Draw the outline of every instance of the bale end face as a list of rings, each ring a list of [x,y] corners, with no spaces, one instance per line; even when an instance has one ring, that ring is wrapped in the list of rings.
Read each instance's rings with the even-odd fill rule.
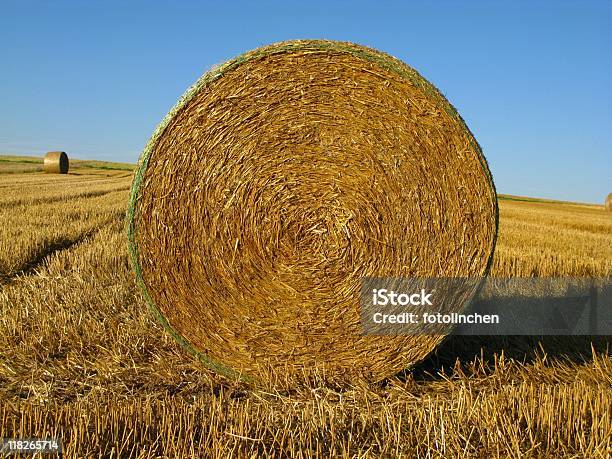
[[[605,203],[605,209],[608,211],[612,211],[612,193],[609,193],[606,198]]]
[[[132,189],[128,231],[132,261],[140,286],[153,311],[174,337],[211,369],[227,375],[246,377],[278,387],[320,378],[350,385],[361,379],[379,381],[425,358],[444,337],[437,335],[393,336],[365,336],[361,333],[359,294],[363,277],[462,277],[485,276],[491,263],[497,231],[497,200],[491,176],[478,144],[458,114],[445,98],[413,69],[384,53],[348,43],[321,41],[301,41],[276,44],[247,53],[208,72],[184,96],[164,120],[144,150]],[[468,299],[456,303],[455,311],[463,310]]]
[[[66,153],[62,151],[52,151],[54,152],[49,152],[45,155],[44,160],[43,170],[47,173],[63,174],[67,174],[69,169],[69,162],[68,157]]]

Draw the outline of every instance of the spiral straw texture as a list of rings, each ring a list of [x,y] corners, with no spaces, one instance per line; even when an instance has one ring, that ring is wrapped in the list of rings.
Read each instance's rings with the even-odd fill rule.
[[[480,148],[456,111],[432,85],[404,63],[384,53],[349,43],[322,41],[294,41],[272,45],[244,54],[206,73],[180,100],[161,123],[142,154],[133,185],[128,220],[129,246],[137,279],[153,311],[176,339],[210,368],[226,375],[281,386],[322,378],[343,383],[386,378],[424,358],[444,337],[439,335],[403,336],[363,336],[359,318],[359,291],[363,276],[473,277],[486,275],[492,258],[497,232],[497,201],[492,179]]]
[[[52,151],[54,152],[49,152],[44,156],[43,170],[48,173],[67,174],[69,169],[69,162],[68,157],[66,153],[61,151]]]

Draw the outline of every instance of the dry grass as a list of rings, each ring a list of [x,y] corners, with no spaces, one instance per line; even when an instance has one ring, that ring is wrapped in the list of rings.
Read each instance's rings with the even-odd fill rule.
[[[541,277],[566,276],[586,277],[595,276],[612,277],[612,218],[599,206],[543,202],[501,201],[500,203],[500,220],[499,239],[491,275],[496,276],[530,277],[534,276]]]
[[[222,379],[199,366],[166,334],[148,312],[135,285],[127,259],[123,222],[130,178],[92,171],[92,175],[48,177],[59,182],[40,182],[40,173],[0,176],[0,241],[11,240],[0,246],[5,278],[0,287],[0,437],[62,435],[67,457],[249,457],[253,456],[338,457],[608,457],[612,449],[612,363],[607,340],[558,339],[452,337],[413,371],[378,385],[357,384],[344,392],[328,386],[283,392],[255,390]],[[561,204],[502,201],[499,249],[494,266],[496,275],[532,275],[541,273],[610,275],[609,250],[612,235],[612,217],[602,209]],[[57,201],[44,202],[54,185],[68,193]],[[48,250],[60,237],[70,239],[73,243]],[[37,197],[35,188],[47,190]],[[106,194],[88,195],[92,189]]]
[[[37,172],[41,172],[43,169],[42,163],[40,164],[26,163],[0,162],[0,174],[19,174]]]
[[[605,457],[610,448],[611,396],[602,386],[593,386],[579,380],[556,385],[546,385],[523,381],[500,389],[476,387],[466,378],[447,382],[446,393],[415,396],[409,385],[393,385],[383,390],[360,389],[347,394],[325,390],[289,397],[238,393],[234,390],[221,389],[215,395],[208,391],[188,399],[181,397],[132,397],[119,403],[113,396],[45,407],[29,404],[25,413],[22,406],[6,407],[0,418],[4,426],[16,421],[20,428],[15,434],[27,435],[34,430],[63,436],[68,445],[79,445],[80,457],[251,457],[256,456],[291,457],[489,457],[499,455],[510,457],[537,457],[547,453],[554,457]],[[67,432],[60,427],[70,425]]]
[[[55,177],[45,180],[41,176],[33,175],[24,180],[24,176],[12,175],[0,182],[2,193],[0,201],[0,213],[2,220],[0,227],[0,281],[30,270],[52,252],[70,247],[113,220],[121,220],[125,212],[124,200],[129,186],[129,177],[111,179],[106,178],[89,177],[85,180],[79,176]],[[81,198],[86,204],[86,208],[74,204]]]

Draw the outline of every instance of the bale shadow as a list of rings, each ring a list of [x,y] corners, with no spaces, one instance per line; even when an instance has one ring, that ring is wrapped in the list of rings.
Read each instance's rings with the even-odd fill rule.
[[[532,285],[526,280],[510,289],[498,290],[496,284],[492,284],[487,297],[478,299],[469,308],[480,313],[493,313],[512,312],[504,316],[508,326],[498,328],[496,334],[486,336],[461,334],[459,327],[441,343],[435,351],[414,367],[402,373],[402,377],[409,375],[416,380],[434,380],[450,375],[457,364],[464,367],[477,362],[479,366],[494,368],[496,360],[503,354],[504,358],[528,364],[546,357],[548,361],[560,361],[583,364],[593,361],[593,352],[609,355],[612,350],[612,336],[604,334],[610,329],[611,293],[610,285],[606,282],[595,288],[592,284],[581,285],[559,278],[560,285],[567,290],[564,295],[553,295],[547,292],[536,282]],[[548,335],[533,335],[541,330],[549,330]],[[556,330],[559,334],[549,334]]]
[[[612,336],[472,336],[450,335],[431,355],[412,368],[401,373],[399,377],[404,378],[410,375],[416,381],[429,381],[441,379],[451,374],[456,364],[466,365],[477,360],[481,361],[483,365],[494,367],[496,361],[502,353],[506,359],[511,359],[527,364],[532,363],[546,354],[547,359],[584,364],[592,361],[594,349],[598,354],[610,354],[612,350]]]

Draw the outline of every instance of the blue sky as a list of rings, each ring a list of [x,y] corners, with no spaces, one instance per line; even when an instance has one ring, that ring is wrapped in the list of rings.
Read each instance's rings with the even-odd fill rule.
[[[63,149],[73,157],[134,162],[157,124],[189,85],[209,67],[242,52],[271,42],[300,38],[320,38],[346,40],[378,48],[404,60],[437,86],[460,112],[482,146],[491,168],[499,192],[504,193],[599,203],[612,188],[612,2],[358,2],[231,2],[111,1],[0,1],[0,153],[40,155],[51,149]]]

